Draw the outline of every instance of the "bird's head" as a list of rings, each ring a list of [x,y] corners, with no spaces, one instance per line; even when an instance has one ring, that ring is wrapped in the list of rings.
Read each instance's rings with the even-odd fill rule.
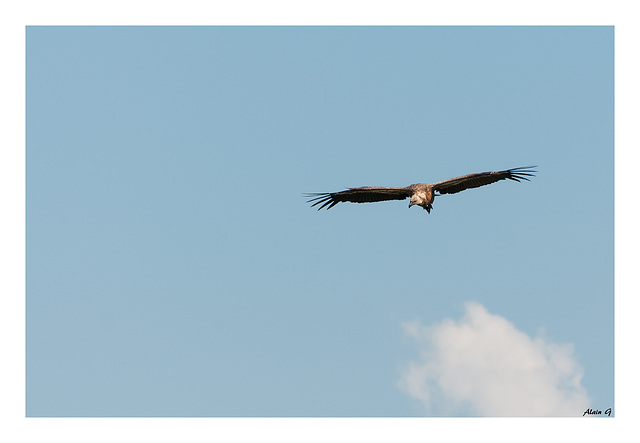
[[[410,198],[409,208],[414,205],[422,206],[429,214],[432,207],[431,203],[433,200],[433,198],[429,199],[429,195],[423,192],[417,192],[412,194]]]

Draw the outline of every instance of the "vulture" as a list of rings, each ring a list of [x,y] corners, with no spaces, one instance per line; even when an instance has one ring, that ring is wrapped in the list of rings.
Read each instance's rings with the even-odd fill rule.
[[[410,199],[409,208],[414,205],[421,206],[430,214],[435,196],[457,193],[467,189],[479,187],[507,179],[519,182],[523,180],[529,181],[529,177],[534,176],[536,171],[532,169],[537,166],[528,166],[492,172],[473,173],[435,183],[422,183],[414,184],[404,187],[381,187],[367,186],[347,189],[343,191],[331,193],[306,193],[307,203],[312,203],[311,207],[319,205],[318,210],[325,208],[329,209],[341,202],[349,202],[360,203]]]

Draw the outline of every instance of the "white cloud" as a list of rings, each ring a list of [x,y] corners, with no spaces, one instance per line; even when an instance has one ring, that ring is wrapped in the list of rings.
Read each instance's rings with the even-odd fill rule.
[[[580,416],[589,407],[589,400],[585,389],[581,386],[582,370],[574,358],[572,344],[558,345],[539,337],[531,338],[503,317],[489,313],[482,305],[475,303],[466,303],[464,316],[458,322],[448,318],[435,326],[425,327],[416,321],[403,323],[404,333],[418,341],[421,361],[408,363],[398,384],[401,388],[424,404],[428,413],[432,415],[524,416]]]

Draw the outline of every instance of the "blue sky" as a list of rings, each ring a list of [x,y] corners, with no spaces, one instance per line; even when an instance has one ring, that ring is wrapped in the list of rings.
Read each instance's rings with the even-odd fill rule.
[[[27,180],[27,416],[340,416],[505,415],[520,409],[524,415],[582,415],[584,409],[613,407],[613,27],[459,28],[437,27],[294,28],[92,28],[30,27],[26,32]],[[504,182],[436,199],[431,214],[400,201],[365,205],[345,204],[317,213],[301,195],[366,185],[402,186],[475,172],[538,164],[538,175],[529,183]],[[471,357],[468,347],[450,353],[463,337],[482,350]],[[547,381],[529,402],[521,399],[542,380]],[[480,380],[463,393],[450,387]],[[450,384],[439,382],[438,374],[455,374]],[[503,396],[504,391],[522,388],[523,396]],[[483,379],[497,367],[505,376]],[[533,372],[519,363],[533,361]],[[595,176],[599,187],[585,186]]]

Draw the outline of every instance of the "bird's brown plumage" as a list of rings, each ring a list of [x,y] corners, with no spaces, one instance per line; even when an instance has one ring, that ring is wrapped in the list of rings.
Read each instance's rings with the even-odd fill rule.
[[[306,194],[310,198],[307,202],[313,202],[312,206],[320,205],[318,210],[325,208],[329,209],[341,202],[353,202],[358,203],[411,199],[409,206],[416,205],[421,206],[430,213],[435,195],[454,194],[469,189],[491,184],[501,180],[508,179],[519,182],[523,180],[529,181],[529,177],[533,176],[536,171],[532,170],[533,166],[529,166],[494,172],[473,173],[429,184],[425,183],[413,184],[403,188],[391,187],[373,187],[369,186],[354,188],[348,188],[347,190],[333,193],[322,193]]]

